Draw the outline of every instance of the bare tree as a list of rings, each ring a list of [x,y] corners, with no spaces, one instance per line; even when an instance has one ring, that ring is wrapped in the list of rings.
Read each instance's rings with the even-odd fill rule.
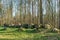
[[[43,21],[43,16],[42,5],[42,0],[40,0],[40,23],[43,28],[44,28]]]
[[[2,7],[1,0],[0,1],[0,25],[2,25],[2,17],[1,19],[2,13]]]
[[[60,28],[60,0],[59,1],[59,30]]]
[[[31,0],[28,0],[28,6],[29,4],[28,9],[28,21],[29,23],[27,24],[31,24],[31,17],[30,6]]]

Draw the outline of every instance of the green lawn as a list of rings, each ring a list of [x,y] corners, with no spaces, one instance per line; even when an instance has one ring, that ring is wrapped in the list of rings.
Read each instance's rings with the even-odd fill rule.
[[[24,31],[17,31],[17,28],[7,28],[7,30],[3,30],[2,26],[1,28],[0,26],[0,40],[60,40],[60,34],[56,33],[43,33],[37,32],[32,29],[24,29]]]

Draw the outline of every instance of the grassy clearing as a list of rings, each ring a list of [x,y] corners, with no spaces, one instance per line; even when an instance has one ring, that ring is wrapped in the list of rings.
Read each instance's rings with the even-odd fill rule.
[[[35,30],[31,29],[24,29],[24,31],[17,31],[17,28],[7,28],[7,30],[3,30],[2,26],[0,29],[0,40],[60,40],[60,34],[56,33],[44,33],[36,32]]]

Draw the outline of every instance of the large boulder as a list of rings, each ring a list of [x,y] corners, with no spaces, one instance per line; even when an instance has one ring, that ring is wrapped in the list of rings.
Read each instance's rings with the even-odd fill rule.
[[[27,29],[28,27],[29,29],[29,24],[22,24],[22,27]]]
[[[31,27],[31,29],[35,29],[34,28],[38,29],[40,27],[36,24],[32,24]]]

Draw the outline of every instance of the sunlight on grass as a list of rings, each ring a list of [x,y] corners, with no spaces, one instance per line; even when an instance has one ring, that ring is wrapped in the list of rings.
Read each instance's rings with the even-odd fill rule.
[[[54,37],[60,39],[60,34],[54,33],[44,33],[36,32],[35,30],[31,29],[23,29],[23,31],[16,31],[19,29],[15,28],[7,28],[7,30],[3,30],[1,31],[0,29],[0,40],[47,40],[48,36],[51,37],[49,36]],[[2,28],[1,27],[1,29],[2,29]]]

